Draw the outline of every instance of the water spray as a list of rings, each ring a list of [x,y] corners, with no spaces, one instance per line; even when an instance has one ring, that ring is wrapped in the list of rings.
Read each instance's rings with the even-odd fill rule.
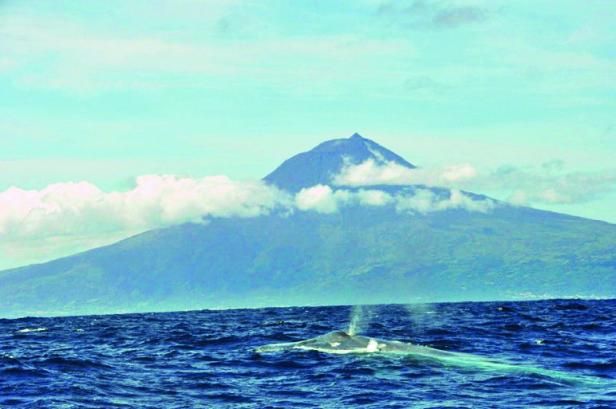
[[[359,331],[363,329],[362,326],[364,323],[365,307],[360,305],[352,306],[349,325],[347,332],[350,336],[356,335]]]

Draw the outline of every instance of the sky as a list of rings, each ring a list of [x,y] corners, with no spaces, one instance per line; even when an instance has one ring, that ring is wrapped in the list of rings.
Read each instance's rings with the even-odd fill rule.
[[[246,189],[261,198],[235,210],[243,215],[286,203],[313,203],[298,197],[281,198],[256,182],[287,158],[329,139],[347,137],[356,132],[389,148],[426,171],[422,177],[516,203],[616,223],[616,40],[614,3],[602,0],[574,1],[371,0],[333,1],[68,1],[0,0],[0,269],[50,259],[119,239],[197,211],[218,212],[193,201],[195,192],[223,192],[224,196],[210,196],[218,206],[228,206],[229,198],[247,200]],[[144,222],[127,225],[92,212],[91,202],[106,202],[105,212],[138,211]],[[441,175],[464,169],[470,177],[460,186]],[[188,204],[180,211],[162,203],[179,194]],[[72,228],[93,213],[103,222],[76,230]],[[311,192],[330,196],[325,186]]]

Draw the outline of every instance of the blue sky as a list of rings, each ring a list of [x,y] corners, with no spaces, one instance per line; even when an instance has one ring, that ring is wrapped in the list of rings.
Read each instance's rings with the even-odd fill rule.
[[[616,223],[616,163],[616,55],[615,6],[609,1],[375,1],[89,1],[2,1],[0,7],[0,193],[14,187],[38,191],[54,183],[87,181],[105,191],[131,190],[140,174],[172,174],[196,178],[223,174],[234,180],[255,180],[265,175],[286,158],[328,139],[348,136],[357,131],[391,149],[418,166],[439,168],[470,163],[490,183],[477,182],[473,189],[505,200],[533,183],[567,190],[567,195],[526,195],[528,205]],[[62,243],[64,250],[50,253],[49,257],[82,248]],[[87,245],[106,242],[98,236]]]

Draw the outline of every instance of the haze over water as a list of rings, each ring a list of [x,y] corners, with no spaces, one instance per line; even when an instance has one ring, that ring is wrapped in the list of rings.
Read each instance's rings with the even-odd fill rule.
[[[276,353],[256,353],[256,348],[269,343],[298,341],[321,335],[332,330],[349,328],[350,307],[273,308],[254,310],[235,310],[0,320],[0,407],[128,408],[238,407],[242,408],[337,407],[405,408],[412,407],[579,407],[610,408],[616,403],[616,301],[590,301],[556,300],[529,302],[461,303],[412,306],[393,305],[368,307],[370,319],[355,327],[364,335],[425,345],[442,350],[468,353],[480,357],[544,369],[546,374],[453,365],[416,356],[391,356],[377,353],[337,355],[311,351],[283,351]],[[561,378],[549,375],[555,373],[567,375]]]

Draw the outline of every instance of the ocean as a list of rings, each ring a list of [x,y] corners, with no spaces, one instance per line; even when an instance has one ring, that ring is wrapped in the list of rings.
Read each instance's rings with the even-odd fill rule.
[[[386,305],[355,308],[347,306],[246,309],[0,320],[0,407],[33,408],[483,408],[553,407],[566,408],[616,408],[616,300],[553,300],[549,301]],[[387,342],[395,340],[428,347],[429,354],[412,352],[391,354],[380,351],[327,351],[292,347],[262,349],[264,345],[295,342],[318,337],[338,329]]]

